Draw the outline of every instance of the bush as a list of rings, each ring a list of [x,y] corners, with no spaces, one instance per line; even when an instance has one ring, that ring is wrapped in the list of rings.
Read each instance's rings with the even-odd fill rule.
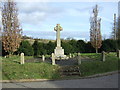
[[[23,53],[27,56],[32,56],[34,53],[33,48],[28,41],[22,41],[19,48],[17,52],[18,54]]]

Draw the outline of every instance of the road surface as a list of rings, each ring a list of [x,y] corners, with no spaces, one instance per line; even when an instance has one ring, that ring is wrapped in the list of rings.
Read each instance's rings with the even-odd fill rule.
[[[65,80],[47,81],[37,82],[32,82],[16,83],[2,83],[2,88],[118,88],[118,74],[113,74],[111,75],[105,76],[92,78],[82,79]]]

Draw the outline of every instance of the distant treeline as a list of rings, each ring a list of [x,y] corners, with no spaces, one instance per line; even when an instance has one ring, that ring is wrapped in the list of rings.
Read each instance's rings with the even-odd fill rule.
[[[44,54],[51,55],[53,53],[56,46],[56,42],[52,42],[50,41],[47,43],[42,42],[38,42],[38,40],[35,40],[33,44],[32,45],[28,42],[30,41],[24,40],[23,40],[20,45],[20,46],[16,52],[13,53],[16,54],[20,54],[22,51],[26,56],[30,56],[32,55],[36,56],[41,55],[46,55]],[[86,42],[82,40],[77,40],[74,39],[70,40],[63,40],[61,41],[62,47],[63,48],[66,55],[68,55],[70,53],[78,53],[76,52],[85,53],[95,53],[95,49],[92,46],[90,42]],[[107,39],[102,41],[102,45],[100,49],[99,48],[99,52],[103,51],[110,52],[114,52],[118,49],[120,49],[120,40],[114,41],[116,40]],[[3,56],[7,54],[7,52],[5,52],[2,48],[2,54]]]

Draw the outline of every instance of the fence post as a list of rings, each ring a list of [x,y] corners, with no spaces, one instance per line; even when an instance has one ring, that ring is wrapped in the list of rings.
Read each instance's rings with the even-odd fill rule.
[[[21,62],[19,63],[24,64],[24,53],[21,53]]]
[[[52,65],[55,65],[55,56],[53,52],[52,55]]]
[[[78,56],[77,57],[77,61],[79,66],[81,63],[81,57],[80,52]]]
[[[105,60],[105,53],[106,52],[102,51],[102,59],[103,63]]]
[[[42,56],[42,60],[44,63],[45,59],[45,56],[43,54]]]

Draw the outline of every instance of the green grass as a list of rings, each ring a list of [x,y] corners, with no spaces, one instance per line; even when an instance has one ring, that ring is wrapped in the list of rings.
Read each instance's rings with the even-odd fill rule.
[[[82,64],[80,66],[81,73],[82,75],[80,76],[85,76],[94,75],[95,74],[108,72],[113,71],[120,70],[120,68],[118,68],[118,63],[120,63],[120,59],[119,61],[117,57],[115,57],[115,54],[111,54],[113,53],[109,54],[106,54],[106,61],[104,62],[100,61],[100,59],[98,60],[96,60],[92,62],[82,62]]]
[[[61,66],[56,65],[54,66],[48,63],[41,62],[37,63],[26,63],[23,65],[20,64],[20,57],[18,56],[13,56],[9,58],[6,58],[2,57],[2,79],[4,80],[8,80],[25,79],[44,79],[42,78],[47,79],[57,79],[61,78],[60,76],[60,72],[58,72],[60,67]],[[120,65],[118,69],[118,62],[120,62],[120,58],[118,61],[118,58],[117,58],[115,53],[111,53],[107,54],[106,52],[106,61],[104,62],[100,61],[101,55],[102,54],[88,53],[90,54],[86,53],[88,54],[81,54],[81,56],[90,57],[88,58],[93,58],[96,60],[90,61],[88,60],[87,62],[83,62],[81,63],[83,64],[79,65],[81,73],[81,75],[82,77],[96,74],[101,73],[109,72],[111,71],[115,71],[119,69],[120,71]],[[31,56],[25,56],[25,60],[28,59],[34,58]]]
[[[44,62],[40,63],[26,63],[23,65],[22,65],[17,62],[19,62],[19,58],[18,56],[14,56],[10,58],[4,58],[2,61],[2,78],[3,80],[7,80],[22,79],[39,79],[37,78],[41,79],[43,78],[50,79],[54,79],[59,77],[59,73],[57,69],[58,69],[58,66],[57,65],[55,66],[52,65],[47,63],[42,63]],[[28,58],[27,56],[26,58]]]

